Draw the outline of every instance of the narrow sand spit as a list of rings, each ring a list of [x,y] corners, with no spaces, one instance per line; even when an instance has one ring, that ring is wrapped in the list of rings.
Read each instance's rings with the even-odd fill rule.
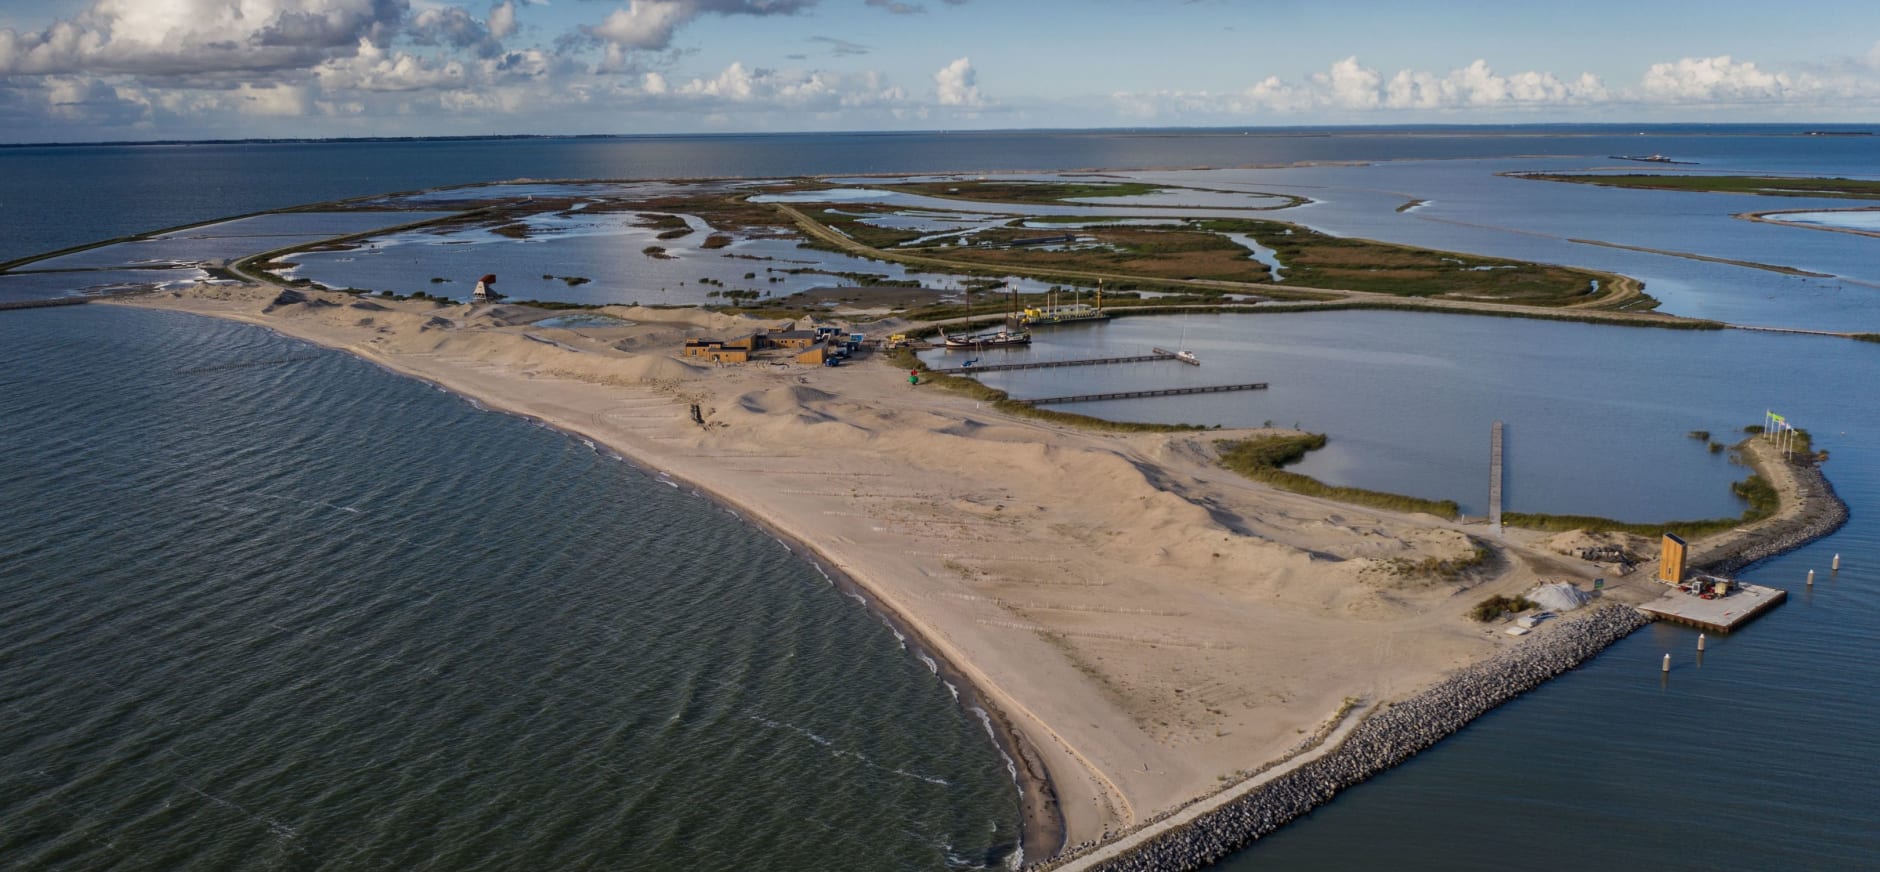
[[[1470,604],[1491,593],[1518,593],[1540,580],[1585,580],[1600,569],[1545,550],[1541,536],[1511,533],[1479,576],[1459,581],[1407,576],[1390,561],[1465,556],[1483,531],[1429,516],[1392,514],[1273,491],[1212,465],[1213,440],[1237,433],[1113,435],[1007,418],[965,397],[907,383],[905,373],[877,361],[842,367],[700,365],[677,358],[683,337],[737,335],[763,323],[693,310],[608,309],[627,325],[536,327],[542,313],[510,307],[374,301],[307,291],[308,302],[272,306],[278,287],[201,286],[188,291],[137,298],[131,304],[241,320],[339,350],[604,444],[632,461],[694,485],[790,539],[806,544],[972,685],[1016,738],[1027,803],[1027,859],[1130,828],[1224,787],[1291,751],[1355,699],[1371,703],[1408,698],[1458,669],[1524,643],[1463,616]],[[1636,603],[1657,591],[1630,580],[1607,595]]]

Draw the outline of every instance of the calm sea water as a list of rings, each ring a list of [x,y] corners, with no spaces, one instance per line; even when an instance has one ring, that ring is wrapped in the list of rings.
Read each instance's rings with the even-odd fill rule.
[[[1011,846],[1017,806],[1002,762],[979,724],[885,628],[760,532],[564,437],[258,330],[145,312],[67,310],[0,314],[0,502],[12,510],[0,535],[0,856],[22,867],[938,868],[995,861]],[[1356,484],[1474,500],[1487,419],[1510,419],[1513,502],[1547,511],[1595,503],[1641,517],[1729,512],[1732,469],[1681,434],[1752,422],[1771,405],[1815,430],[1855,520],[1837,536],[1748,573],[1796,592],[1784,608],[1691,660],[1694,633],[1656,626],[1246,853],[1237,868],[1868,868],[1876,845],[1871,689],[1880,679],[1880,534],[1865,518],[1880,501],[1879,419],[1864,400],[1880,347],[1817,339],[1653,332],[1499,320],[1325,317],[1115,323],[1064,342],[1186,341],[1209,365],[1180,377],[1273,372],[1274,391],[1192,408],[1108,410],[1121,417],[1316,424],[1334,439],[1307,471]],[[0,149],[1,259],[133,231],[318,200],[515,177],[651,177],[1267,164],[1313,160],[1703,152],[1705,162],[1742,171],[1871,172],[1873,141],[1775,136],[1781,129],[1485,130],[916,135]],[[1834,321],[1869,298],[1847,288],[1786,300],[1793,318]],[[1414,221],[1443,248],[1492,249],[1465,224]],[[1689,298],[1739,304],[1763,293],[1717,272],[1727,294]],[[1341,395],[1369,397],[1386,415],[1345,414]],[[1656,659],[1676,650],[1680,665],[1661,686]],[[1824,570],[1812,593],[1799,585],[1807,567]]]
[[[1766,409],[1790,410],[1827,440],[1839,440],[1844,403],[1880,379],[1880,347],[1805,336],[1739,331],[1658,331],[1527,320],[1403,312],[1348,311],[1288,314],[1231,314],[1136,318],[1040,331],[1032,349],[1014,352],[928,352],[935,364],[976,356],[985,364],[1018,359],[1083,358],[1147,354],[1154,347],[1190,349],[1203,363],[1199,368],[1163,363],[986,373],[980,380],[1024,398],[1181,386],[1268,383],[1267,390],[1075,404],[1064,408],[1105,418],[1246,426],[1296,426],[1333,435],[1327,446],[1293,468],[1324,480],[1460,502],[1467,513],[1486,514],[1490,427],[1498,419],[1506,424],[1505,506],[1512,511],[1602,515],[1644,522],[1734,516],[1745,508],[1728,487],[1747,472],[1706,442],[1735,443]],[[1798,375],[1805,373],[1809,390],[1797,390]]]
[[[1015,788],[982,723],[881,622],[766,534],[575,439],[263,329],[172,314],[93,308],[9,312],[0,322],[0,627],[0,867],[86,869],[936,869],[998,864],[1015,846]]]
[[[1584,127],[1285,129],[1194,131],[1002,132],[677,136],[565,139],[0,148],[0,207],[8,232],[0,237],[0,261],[106,238],[241,213],[393,191],[521,178],[623,178],[784,177],[798,175],[1265,165],[1312,161],[1485,157],[1539,154],[1594,156],[1703,149],[1707,159],[1738,167],[1852,166],[1851,172],[1872,172],[1876,143],[1868,137],[1795,138],[1802,127],[1588,126]]]

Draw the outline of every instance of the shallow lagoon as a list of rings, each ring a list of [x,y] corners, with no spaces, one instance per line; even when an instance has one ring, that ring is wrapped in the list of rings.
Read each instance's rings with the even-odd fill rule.
[[[269,213],[176,230],[141,239],[106,245],[32,263],[24,268],[34,270],[61,270],[210,264],[233,260],[295,245],[444,217],[453,213],[357,211]]]
[[[1130,177],[1153,182],[1293,193],[1311,197],[1314,203],[1272,215],[1333,234],[1493,256],[1612,271],[1640,279],[1668,313],[1737,323],[1835,330],[1880,331],[1880,271],[1870,238],[1746,221],[1733,215],[1793,204],[1797,208],[1846,206],[1848,201],[1610,188],[1515,178],[1497,174],[1517,172],[1572,172],[1610,166],[1611,161],[1593,158],[1532,157],[1483,160],[1403,161],[1369,165],[1136,173]],[[1592,242],[1634,246],[1792,268],[1831,275],[1824,279],[1588,243]],[[1418,199],[1424,204],[1399,211]]]
[[[913,280],[935,289],[956,288],[969,277],[913,270],[901,265],[801,247],[799,235],[733,235],[734,241],[719,250],[702,247],[717,230],[697,216],[680,214],[693,232],[676,239],[659,239],[660,229],[643,226],[637,212],[574,212],[533,214],[520,222],[529,226],[526,238],[505,237],[489,228],[440,225],[371,238],[348,250],[295,252],[288,259],[298,266],[280,272],[285,277],[310,279],[326,286],[408,294],[416,291],[467,300],[478,276],[497,274],[500,291],[513,298],[592,304],[700,305],[729,302],[718,295],[727,290],[754,290],[772,299],[814,289],[857,285],[837,273],[870,274],[891,281]],[[1026,295],[1045,292],[1052,283],[1007,276],[1005,281]],[[589,280],[569,285],[567,277]]]
[[[1857,396],[1880,379],[1880,346],[1823,338],[1731,331],[1671,331],[1503,318],[1398,312],[1347,311],[1133,318],[1040,331],[1032,350],[975,354],[983,361],[1140,355],[1155,346],[1194,350],[1202,367],[1157,363],[987,373],[980,379],[1021,398],[1179,386],[1268,382],[1268,390],[1066,405],[1065,410],[1123,420],[1259,426],[1268,421],[1329,434],[1329,444],[1292,469],[1333,483],[1459,501],[1470,514],[1485,512],[1489,428],[1496,419],[1507,423],[1506,507],[1512,511],[1599,515],[1646,521],[1734,516],[1745,508],[1728,486],[1748,473],[1686,433],[1708,429],[1716,441],[1733,443],[1770,408],[1786,412],[1830,446],[1835,396]],[[929,363],[959,365],[963,353],[928,352]],[[1799,372],[1817,386],[1803,399],[1792,386]]]

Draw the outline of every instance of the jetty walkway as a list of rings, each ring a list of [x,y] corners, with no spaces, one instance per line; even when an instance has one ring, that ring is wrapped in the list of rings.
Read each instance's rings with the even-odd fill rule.
[[[1030,406],[1083,402],[1170,396],[1267,389],[1268,383],[1241,384],[1171,388],[1101,393],[1030,399],[1013,399],[1012,402]]]
[[[974,373],[1034,369],[1150,362],[1177,359],[1174,353],[1156,349],[1151,354],[1113,357],[993,364],[982,366],[972,365],[931,369],[932,373],[952,375],[969,375]]]
[[[0,301],[0,311],[8,310],[80,305],[90,302],[91,297],[61,297],[57,298],[11,301]]]

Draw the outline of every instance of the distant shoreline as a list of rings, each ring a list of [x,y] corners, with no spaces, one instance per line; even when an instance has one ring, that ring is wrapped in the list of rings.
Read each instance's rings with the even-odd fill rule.
[[[0,148],[237,145],[576,140],[585,141],[703,138],[731,139],[738,138],[812,136],[903,136],[1055,134],[1167,136],[1227,136],[1258,135],[1284,137],[1369,134],[1590,137],[1639,134],[1672,137],[1767,136],[1778,135],[1805,137],[1874,136],[1869,124],[1848,123],[1852,131],[1788,123],[1751,124],[1599,123],[1564,122],[1525,124],[1437,124],[1178,127],[1010,128],[717,132],[491,134],[337,137],[284,137],[20,142],[0,143]]]

